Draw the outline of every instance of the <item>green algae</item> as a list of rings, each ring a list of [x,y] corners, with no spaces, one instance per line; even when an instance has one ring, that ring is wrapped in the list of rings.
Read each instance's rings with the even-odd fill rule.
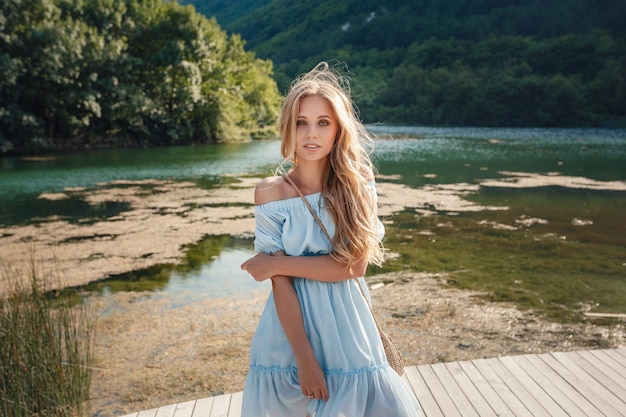
[[[560,322],[574,322],[584,319],[581,313],[585,310],[608,313],[625,313],[626,287],[626,205],[623,194],[565,190],[534,189],[530,190],[491,190],[477,194],[472,199],[483,204],[509,206],[508,210],[502,211],[421,216],[410,210],[394,215],[392,224],[387,224],[386,247],[398,256],[390,260],[380,272],[408,269],[447,274],[449,285],[481,292],[488,300],[513,302],[523,309],[532,309],[542,312],[548,319]]]

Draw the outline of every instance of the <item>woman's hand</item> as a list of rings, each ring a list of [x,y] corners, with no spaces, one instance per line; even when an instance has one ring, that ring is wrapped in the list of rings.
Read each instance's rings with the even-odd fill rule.
[[[297,365],[299,382],[301,387],[302,393],[309,398],[327,401],[329,396],[324,373],[321,368],[317,360],[313,359],[309,360],[298,361]]]
[[[248,272],[256,281],[261,282],[278,274],[271,269],[273,264],[272,259],[273,256],[285,256],[284,252],[280,251],[274,253],[271,255],[261,252],[246,261],[241,265],[241,269]]]

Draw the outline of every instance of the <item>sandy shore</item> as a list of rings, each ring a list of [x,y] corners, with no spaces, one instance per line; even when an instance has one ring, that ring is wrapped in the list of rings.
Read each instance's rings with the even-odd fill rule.
[[[114,416],[167,404],[241,390],[245,379],[249,344],[267,295],[266,289],[246,299],[206,300],[175,309],[167,296],[137,293],[116,293],[107,297],[106,306],[101,298],[92,300],[100,313],[96,345],[96,358],[89,409],[92,416]],[[100,185],[94,189],[69,189],[62,193],[40,195],[41,199],[81,198],[94,205],[112,201],[129,203],[130,209],[105,220],[90,219],[72,223],[60,218],[49,218],[31,226],[0,227],[0,259],[10,264],[24,263],[33,255],[45,265],[53,265],[61,278],[49,286],[57,288],[80,285],[109,276],[162,263],[178,263],[184,254],[184,245],[196,242],[208,235],[226,234],[251,238],[254,226],[252,194],[257,179],[241,177],[228,186],[207,191],[193,184],[169,181],[122,181]],[[445,285],[446,276],[404,272],[372,277],[375,312],[403,351],[408,365],[547,351],[616,347],[624,345],[624,325],[620,324],[609,327],[591,324],[562,325],[548,322],[531,312],[518,310],[513,305],[486,302],[471,292],[452,289]],[[501,206],[481,206],[463,198],[479,189],[477,184],[432,185],[414,189],[392,182],[394,178],[379,178],[380,216],[387,217],[410,206],[421,215],[431,215],[439,211],[453,212],[509,209]],[[506,180],[486,180],[484,186],[507,187],[557,184],[563,186],[603,189],[624,189],[625,183],[603,183],[580,178],[511,173]],[[0,293],[7,290],[5,283],[0,282]]]
[[[94,372],[89,406],[91,415],[100,417],[120,415],[164,405],[242,390],[248,366],[248,348],[267,295],[264,291],[247,299],[207,300],[172,310],[168,298],[139,294],[119,293],[112,296],[114,303],[100,321],[96,351],[97,368]],[[372,291],[375,312],[385,329],[393,336],[404,355],[407,365],[543,352],[616,347],[624,346],[624,326],[605,327],[588,324],[563,325],[548,322],[531,312],[524,312],[507,303],[487,303],[473,293],[447,288],[444,276],[409,273],[395,273],[377,276],[369,285],[384,281],[389,284]]]

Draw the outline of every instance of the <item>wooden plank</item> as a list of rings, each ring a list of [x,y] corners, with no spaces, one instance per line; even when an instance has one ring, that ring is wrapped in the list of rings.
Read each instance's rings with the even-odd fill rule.
[[[436,375],[431,365],[425,365],[417,368],[430,390],[442,413],[447,417],[462,417],[459,411],[456,407],[452,399]]]
[[[588,317],[597,318],[609,318],[626,319],[626,314],[616,313],[600,313],[584,312],[583,314]]]
[[[430,390],[418,370],[415,366],[405,367],[405,374],[421,406],[421,412],[426,417],[444,417],[444,416]]]
[[[241,417],[242,412],[242,408],[243,392],[237,392],[232,394],[229,408],[228,417]]]
[[[499,417],[512,417],[513,413],[491,385],[477,368],[473,362],[460,362],[459,365],[463,370],[467,376],[490,406]]]
[[[414,392],[422,408],[418,411],[418,417],[528,417],[537,416],[572,417],[595,416],[626,417],[626,349],[612,349],[506,357],[406,367],[402,379]],[[243,392],[228,394],[175,404],[129,414],[122,417],[241,417]]]
[[[556,372],[579,392],[583,396],[589,400],[593,405],[605,415],[613,417],[624,415],[616,409],[611,404],[606,398],[607,391],[581,369],[569,361],[562,361],[552,354],[547,353],[538,355],[546,364]]]
[[[593,355],[591,358],[592,362],[589,362],[581,353],[583,352],[574,352],[566,357],[570,360],[590,375],[600,384],[616,396],[616,400],[618,403],[615,407],[626,408],[626,402],[622,399],[626,399],[626,389],[624,383],[620,384],[617,380],[611,377],[612,370],[606,369],[600,361],[594,360]],[[616,374],[616,378],[626,381],[622,376]],[[618,406],[621,401],[622,407]]]
[[[533,416],[544,417],[551,417],[549,413],[527,388],[524,383],[517,378],[525,375],[514,375],[499,358],[494,358],[492,359],[488,359],[487,362],[495,372],[509,388],[525,407]]]
[[[473,408],[480,417],[496,417],[498,416],[477,388],[472,382],[461,366],[458,362],[452,362],[450,363],[446,363],[445,366],[457,385],[462,391],[467,399],[470,399]],[[462,408],[464,416],[465,408]]]
[[[621,362],[626,361],[626,348],[622,348],[620,349],[616,349],[613,351],[616,355],[620,355],[621,357]]]
[[[211,409],[214,401],[214,397],[210,397],[197,400],[194,409],[192,417],[205,417],[210,416]]]
[[[614,381],[621,387],[626,387],[626,372],[616,369],[615,365],[605,363],[602,357],[598,357],[598,352],[590,351],[581,351],[577,353],[594,366],[600,370],[610,378]]]
[[[194,399],[193,401],[189,401],[180,403],[178,403],[175,410],[174,417],[192,417],[193,412],[196,401]]]
[[[491,367],[487,359],[479,359],[472,361],[479,371],[507,405],[507,406],[515,416],[528,417],[533,417],[533,415],[500,377]]]
[[[598,410],[594,407],[575,390],[573,390],[569,384],[557,375],[554,371],[533,355],[522,355],[513,357],[513,358],[526,372],[535,382],[543,388],[560,407],[564,409],[567,415],[574,417],[582,417],[598,413]]]
[[[474,408],[473,403],[468,400],[468,398],[448,369],[444,363],[438,363],[431,365],[431,367],[437,377],[442,384],[443,388],[447,391],[448,395],[455,405],[457,410],[460,410],[463,417],[479,417],[479,415]]]
[[[408,377],[406,375],[406,368],[404,368],[404,372],[400,378],[409,389],[415,394],[415,390],[414,392],[412,387]],[[426,417],[426,414],[424,414],[424,410],[421,406],[421,401],[420,403],[420,408],[417,412],[417,417]],[[419,402],[419,397],[418,399],[416,394],[415,396],[418,400]]]
[[[626,358],[624,358],[618,353],[613,350],[592,350],[591,353],[600,358],[608,365],[610,366],[622,375],[626,375]]]
[[[231,394],[226,394],[215,397],[213,404],[209,417],[228,417],[228,412],[230,404],[230,400]]]
[[[413,390],[413,388],[407,376],[406,368],[405,366],[405,370],[401,378],[402,380],[406,385],[413,393],[418,400],[419,403],[419,399]],[[425,417],[425,414],[420,401],[420,409],[418,410],[417,417]]]
[[[505,365],[506,369],[515,380],[515,384],[527,392],[532,396],[535,407],[539,410],[536,415],[541,415],[540,412],[544,412],[546,416],[555,417],[568,417],[568,415],[546,392],[543,387],[530,377],[526,371],[511,357],[502,357],[498,360]],[[518,392],[519,388],[513,390]],[[528,407],[530,405],[525,402]]]
[[[176,409],[176,404],[171,404],[158,408],[156,415],[154,416],[156,417],[173,417]]]
[[[561,391],[578,407],[587,415],[592,416],[599,415],[603,415],[599,409],[594,405],[590,398],[585,397],[568,379],[566,375],[558,372],[546,362],[547,356],[532,355],[528,357],[528,360],[548,378],[555,382]]]

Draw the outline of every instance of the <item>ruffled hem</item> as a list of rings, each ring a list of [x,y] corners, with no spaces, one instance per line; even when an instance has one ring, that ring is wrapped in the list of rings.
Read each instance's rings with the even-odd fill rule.
[[[353,370],[334,369],[325,371],[330,398],[327,402],[319,400],[311,400],[303,396],[298,382],[297,369],[293,367],[271,367],[252,365],[249,372],[244,391],[242,416],[251,417],[304,417],[308,415],[312,417],[378,417],[383,416],[406,417],[415,417],[419,408],[419,404],[413,393],[395,371],[387,365],[375,366]]]

